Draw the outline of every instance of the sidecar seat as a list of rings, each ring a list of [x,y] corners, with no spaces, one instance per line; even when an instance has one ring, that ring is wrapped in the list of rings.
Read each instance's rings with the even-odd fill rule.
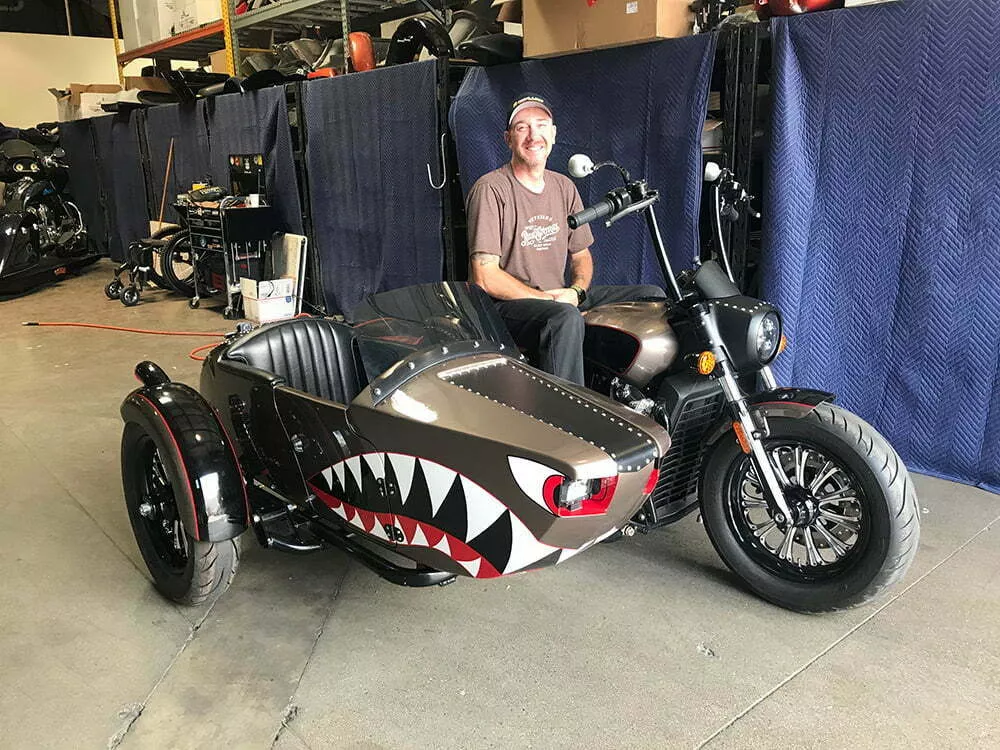
[[[249,334],[230,347],[224,357],[273,374],[282,378],[288,386],[327,400],[346,404],[359,394],[364,385],[354,343],[355,333],[351,327],[323,318],[296,318],[264,326]]]

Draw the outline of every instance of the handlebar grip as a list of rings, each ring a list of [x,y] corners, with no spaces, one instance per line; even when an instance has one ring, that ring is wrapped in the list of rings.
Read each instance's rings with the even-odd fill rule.
[[[616,208],[615,204],[610,200],[606,198],[600,201],[596,204],[581,211],[567,217],[568,224],[571,229],[575,229],[598,219],[608,216],[614,212]]]

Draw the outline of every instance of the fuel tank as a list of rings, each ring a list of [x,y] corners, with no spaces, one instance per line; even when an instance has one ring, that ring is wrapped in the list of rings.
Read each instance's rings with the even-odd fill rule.
[[[638,388],[645,388],[653,377],[668,368],[678,356],[678,339],[668,322],[666,301],[627,302],[604,305],[583,313],[586,326],[584,354],[587,364]]]

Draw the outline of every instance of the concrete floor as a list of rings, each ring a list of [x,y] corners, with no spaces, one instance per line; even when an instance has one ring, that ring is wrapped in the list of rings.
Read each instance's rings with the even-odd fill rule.
[[[490,582],[462,581],[444,588],[412,590],[395,587],[335,551],[300,558],[262,550],[247,536],[242,567],[231,589],[214,606],[191,610],[172,606],[153,591],[133,540],[122,498],[119,470],[120,400],[135,384],[130,371],[139,359],[153,358],[178,379],[197,385],[198,366],[186,354],[203,340],[72,329],[20,327],[22,319],[88,321],[170,330],[222,331],[232,327],[213,309],[189,311],[184,301],[157,291],[129,310],[101,293],[111,267],[104,261],[83,275],[18,300],[0,302],[3,354],[0,364],[0,537],[0,748],[347,748],[358,750],[418,748],[1000,748],[1000,556],[997,539],[1000,497],[970,488],[918,475],[923,527],[918,558],[904,583],[877,605],[833,616],[801,616],[778,609],[745,592],[716,556],[695,517],[642,539],[599,547],[556,569]]]

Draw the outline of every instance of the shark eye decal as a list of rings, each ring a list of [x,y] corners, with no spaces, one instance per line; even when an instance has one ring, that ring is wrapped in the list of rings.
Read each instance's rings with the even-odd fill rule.
[[[508,456],[508,461],[511,472],[521,490],[534,502],[551,513],[552,509],[546,499],[551,496],[555,488],[565,480],[565,476],[551,468],[531,460],[513,456]]]

